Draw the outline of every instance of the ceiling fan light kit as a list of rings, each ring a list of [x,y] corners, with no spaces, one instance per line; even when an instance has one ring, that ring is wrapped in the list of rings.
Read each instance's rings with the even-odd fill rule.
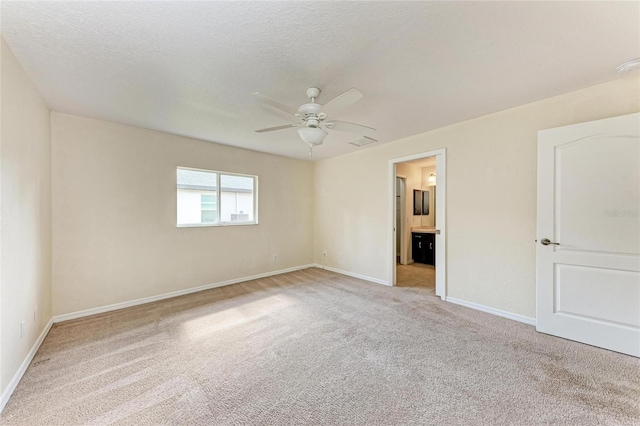
[[[301,139],[306,143],[311,146],[317,146],[322,144],[324,138],[327,134],[326,131],[318,127],[300,127],[297,131]]]
[[[256,130],[256,132],[261,133],[296,128],[301,140],[310,146],[310,155],[312,155],[311,148],[321,145],[328,133],[325,129],[354,133],[365,135],[376,131],[376,129],[358,124],[335,120],[324,122],[327,118],[342,109],[355,103],[363,96],[361,92],[354,88],[350,89],[323,105],[316,102],[316,98],[320,95],[320,89],[312,87],[306,90],[306,95],[311,101],[300,106],[297,110],[271,98],[256,92],[252,94],[256,99],[286,114],[292,120],[293,124],[278,126]],[[355,141],[365,138],[375,142],[376,140],[364,136]],[[356,146],[361,146],[372,142],[367,142]]]

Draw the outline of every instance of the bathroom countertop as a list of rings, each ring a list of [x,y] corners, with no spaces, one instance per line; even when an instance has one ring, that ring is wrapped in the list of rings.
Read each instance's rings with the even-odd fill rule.
[[[412,233],[430,233],[434,234],[436,233],[436,229],[433,227],[412,227],[411,230]]]

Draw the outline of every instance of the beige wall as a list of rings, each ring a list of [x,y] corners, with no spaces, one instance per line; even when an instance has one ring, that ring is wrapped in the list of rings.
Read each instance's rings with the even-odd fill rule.
[[[231,147],[123,125],[52,112],[53,196],[53,302],[54,316],[74,312],[306,264],[313,263],[313,163]],[[176,227],[176,166],[259,175],[259,225],[181,228]],[[277,253],[278,262],[272,261]]]
[[[1,40],[1,131],[0,154],[0,266],[0,391],[4,391],[51,317],[51,197],[50,174],[51,169],[50,112],[7,45]],[[25,336],[20,340],[20,322],[25,320]],[[34,321],[34,310],[38,306],[37,321]]]
[[[640,83],[636,73],[622,79],[450,126],[354,153],[317,162],[315,168],[316,206],[315,241],[315,259],[320,262],[323,248],[327,250],[326,265],[382,280],[389,279],[389,204],[388,160],[394,158],[440,148],[447,148],[447,271],[449,296],[530,317],[535,317],[536,160],[537,130],[621,115],[640,111]],[[341,260],[336,253],[344,253]]]

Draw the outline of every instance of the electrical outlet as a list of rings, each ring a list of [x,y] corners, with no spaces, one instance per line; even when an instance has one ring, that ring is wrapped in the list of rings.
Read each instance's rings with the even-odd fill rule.
[[[25,332],[25,321],[23,320],[20,324],[20,339],[23,339]]]
[[[33,316],[33,321],[36,322],[37,322],[38,316],[38,306],[36,305],[34,309]]]
[[[277,253],[276,255],[273,255],[273,261],[276,262],[277,262],[278,258],[278,257]]]

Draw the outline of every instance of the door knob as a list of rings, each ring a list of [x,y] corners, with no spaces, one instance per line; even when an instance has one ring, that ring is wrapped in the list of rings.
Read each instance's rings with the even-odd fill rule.
[[[547,238],[543,238],[541,241],[541,244],[546,246],[547,245],[560,245],[560,243],[552,242]]]

